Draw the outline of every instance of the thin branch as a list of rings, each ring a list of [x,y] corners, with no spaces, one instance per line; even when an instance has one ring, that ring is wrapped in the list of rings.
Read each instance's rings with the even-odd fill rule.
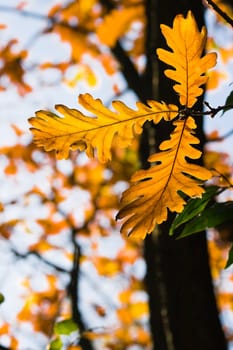
[[[9,6],[5,5],[0,5],[0,11],[14,13],[16,13],[23,16],[33,18],[39,20],[46,20],[44,21],[52,20],[52,18],[44,15],[43,14],[35,13],[33,12],[20,9],[20,10],[16,7]]]
[[[11,349],[2,345],[0,345],[0,350],[11,350]]]
[[[117,41],[115,45],[111,50],[113,54],[120,64],[121,68],[121,71],[127,83],[129,88],[136,93],[140,100],[144,101],[148,98],[147,91],[144,91],[146,90],[142,88],[142,78],[139,74],[135,66],[132,61],[128,55],[122,47],[119,41]],[[108,12],[112,11],[115,7],[113,3],[111,1],[107,0],[100,0],[101,4],[106,7],[106,8]]]
[[[223,178],[228,184],[229,186],[227,188],[223,188],[222,190],[217,193],[218,195],[227,189],[233,188],[233,183],[231,183],[229,179],[223,174],[216,169],[215,168],[213,168],[209,170],[212,170],[219,174],[219,177]]]
[[[209,139],[208,141],[207,139],[208,144],[210,142],[220,142],[233,135],[233,129],[231,130],[224,135]]]
[[[215,10],[223,19],[233,27],[233,19],[227,15],[224,11],[219,8],[219,7],[214,1],[210,0],[206,0],[207,4]]]
[[[233,129],[231,130],[224,135],[222,136],[222,140],[227,138],[233,135]]]
[[[41,20],[47,22],[48,22],[53,25],[56,24],[58,24],[65,27],[69,27],[71,29],[79,30],[79,32],[86,34],[89,32],[82,27],[78,27],[75,23],[75,25],[73,25],[65,21],[61,20],[60,20],[54,16],[51,16],[38,13],[24,10],[20,10],[15,7],[3,5],[0,5],[0,11],[14,13],[18,14],[18,15],[32,18],[36,20]]]
[[[39,252],[33,251],[28,251],[28,252],[24,254],[20,253],[14,249],[12,248],[11,247],[11,252],[17,257],[24,259],[31,255],[33,255],[37,257],[39,259],[45,264],[53,268],[59,272],[65,273],[69,273],[70,271],[58,266],[47,260],[38,253]]]
[[[92,199],[92,203],[96,210],[93,210],[93,214],[89,217],[88,221],[84,221],[83,225],[77,229],[72,221],[69,216],[58,207],[56,206],[56,210],[61,214],[66,221],[72,231],[71,235],[71,239],[74,247],[74,252],[75,250],[76,245],[80,254],[79,259],[80,260],[81,253],[81,249],[77,242],[76,237],[77,235],[78,237],[78,232],[88,230],[88,225],[95,220],[96,214],[98,210],[97,199],[98,201],[99,195],[99,190]],[[90,275],[79,269],[78,273],[87,280],[91,288],[98,290],[99,295],[103,298],[104,302],[111,308],[114,310],[118,307],[117,306],[112,300],[109,296],[109,295],[104,293],[104,291],[100,289],[100,285],[99,285],[92,279],[91,279]],[[77,261],[77,255],[76,258],[74,253],[73,267],[74,268],[72,269],[77,271],[78,264],[77,266],[78,259]],[[54,200],[55,206],[56,202],[54,194],[57,192],[56,188],[52,187],[53,197],[49,200]],[[73,174],[71,174],[70,177],[70,183],[75,183],[76,180],[73,178]],[[103,181],[102,183],[103,187],[105,185],[105,181]],[[72,270],[67,272],[72,273]],[[56,170],[56,165],[55,168]]]
[[[85,330],[85,327],[82,320],[81,314],[77,306],[78,300],[78,281],[80,273],[80,261],[81,249],[79,245],[72,239],[74,246],[73,265],[72,269],[70,273],[70,283],[68,287],[68,293],[70,294],[72,307],[72,317],[75,322],[79,325],[80,329],[81,332]]]
[[[121,71],[127,83],[129,88],[136,93],[140,100],[144,101],[148,98],[146,89],[142,89],[142,80],[135,66],[128,55],[122,47],[120,43],[116,42],[115,46],[112,48],[112,52],[120,64],[121,68]]]
[[[73,267],[70,274],[71,279],[68,287],[68,291],[70,295],[71,299],[72,309],[72,319],[76,322],[79,327],[80,331],[81,334],[86,331],[86,327],[83,321],[83,319],[82,315],[78,306],[79,302],[79,291],[80,271],[80,267],[81,249],[80,245],[77,242],[75,238],[76,234],[76,230],[74,228],[72,231],[72,240],[74,248]],[[94,349],[90,340],[86,338],[81,336],[80,340],[79,338],[79,343],[82,348],[86,350],[94,350]]]
[[[204,104],[210,109],[207,111],[197,111],[193,109],[186,108],[179,110],[179,118],[191,116],[196,117],[200,117],[204,115],[210,115],[212,118],[216,116],[216,114],[222,111],[227,110],[233,109],[233,104],[229,104],[221,106],[215,107],[211,107],[209,103],[205,101]]]
[[[118,41],[113,49],[112,47],[112,52],[116,59],[120,64],[122,73],[127,81],[128,85],[138,96],[141,100],[145,100],[147,96],[145,91],[142,87],[142,79],[139,74],[135,66],[119,42]],[[30,17],[34,19],[47,21],[52,25],[57,24],[74,30],[84,34],[88,34],[89,32],[83,28],[76,25],[72,25],[64,21],[61,21],[55,17],[45,15],[28,11],[23,10],[19,10],[16,8],[10,6],[0,5],[0,11],[16,13],[23,16]],[[104,2],[104,6],[108,6],[109,11],[113,8],[111,3],[107,0],[101,0]],[[29,44],[34,43],[31,39]]]

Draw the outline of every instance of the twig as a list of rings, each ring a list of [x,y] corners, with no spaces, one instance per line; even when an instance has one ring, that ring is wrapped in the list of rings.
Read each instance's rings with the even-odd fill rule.
[[[142,89],[142,78],[139,74],[135,66],[127,53],[123,48],[119,41],[117,41],[115,45],[111,50],[113,54],[119,63],[120,63],[121,71],[127,83],[129,88],[133,90],[139,98],[140,100],[145,101],[148,97],[146,89]],[[100,0],[101,4],[106,7],[106,8],[108,12],[112,11],[115,7],[111,1],[107,0]]]
[[[213,8],[223,19],[233,27],[233,19],[227,15],[224,11],[219,8],[219,7],[214,1],[210,0],[206,0],[207,4]]]
[[[92,344],[90,340],[84,337],[82,337],[82,333],[86,331],[86,327],[83,321],[82,315],[78,306],[79,302],[79,291],[80,271],[80,267],[81,249],[80,245],[77,242],[75,238],[76,232],[75,228],[72,231],[72,240],[74,248],[73,267],[70,274],[71,279],[68,287],[68,291],[70,295],[71,299],[72,309],[72,317],[79,327],[81,335],[81,338],[79,339],[79,343],[82,348],[86,350],[94,350]]]
[[[225,135],[213,138],[207,140],[208,144],[210,142],[220,142],[233,135],[233,129],[231,130],[225,134]]]
[[[205,115],[210,115],[212,118],[216,116],[216,114],[227,109],[228,110],[233,109],[233,104],[229,104],[221,106],[215,107],[211,107],[209,103],[208,102],[204,102],[204,104],[210,109],[207,111],[197,111],[193,109],[186,108],[179,110],[179,118],[191,116],[196,117],[197,117]]]
[[[0,11],[16,13],[20,15],[33,18],[39,20],[44,20],[48,21],[48,19],[51,20],[51,17],[46,16],[42,14],[32,12],[24,10],[20,10],[16,7],[9,6],[5,5],[0,5]]]
[[[70,273],[70,283],[68,287],[68,293],[70,294],[72,307],[72,317],[75,322],[79,325],[80,329],[82,332],[85,328],[83,323],[82,320],[81,314],[77,306],[78,300],[78,281],[80,273],[80,258],[81,250],[79,245],[72,239],[72,240],[74,244],[73,265],[72,269]]]
[[[56,24],[73,29],[77,30],[78,29],[80,33],[87,34],[90,32],[84,28],[79,26],[79,28],[76,24],[74,25],[62,20],[60,20],[54,16],[52,16],[41,14],[34,12],[24,10],[20,10],[15,7],[3,5],[0,5],[0,11],[7,12],[15,13],[21,16],[29,17],[34,19],[37,20],[41,20],[47,22],[48,22],[53,25]]]
[[[219,192],[218,194],[219,194],[226,190],[227,189],[232,189],[233,187],[233,185],[227,177],[228,176],[226,176],[217,170],[218,169],[213,168],[209,170],[212,170],[219,174],[219,177],[221,177],[227,182],[229,186],[227,188],[223,188],[222,191]]]
[[[69,271],[63,268],[58,266],[47,260],[38,253],[39,252],[33,251],[28,251],[28,252],[24,254],[20,253],[14,249],[12,248],[11,247],[11,252],[17,257],[24,259],[31,255],[33,255],[37,257],[39,259],[45,264],[53,268],[59,272],[65,273],[69,273]]]
[[[11,349],[2,345],[0,345],[0,350],[11,350]]]

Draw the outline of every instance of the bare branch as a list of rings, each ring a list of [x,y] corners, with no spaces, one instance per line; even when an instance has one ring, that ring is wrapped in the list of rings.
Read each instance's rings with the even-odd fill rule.
[[[59,266],[58,266],[47,260],[38,253],[39,252],[33,251],[28,251],[28,252],[24,254],[20,253],[13,248],[11,248],[11,251],[16,257],[24,259],[31,255],[33,255],[35,256],[45,264],[53,268],[59,272],[65,273],[69,273],[70,271],[67,270]]]
[[[207,2],[208,6],[212,7],[216,13],[217,13],[228,23],[233,27],[233,19],[227,15],[224,11],[219,8],[219,7],[214,1],[210,0],[204,0]]]

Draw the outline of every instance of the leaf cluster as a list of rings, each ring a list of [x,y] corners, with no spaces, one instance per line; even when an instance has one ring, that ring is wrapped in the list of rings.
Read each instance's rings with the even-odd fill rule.
[[[180,106],[168,105],[162,102],[150,101],[146,104],[138,103],[137,110],[133,110],[121,102],[117,101],[113,102],[114,111],[105,107],[99,99],[95,100],[89,94],[79,95],[79,104],[92,114],[86,115],[78,110],[59,105],[55,107],[60,114],[44,111],[37,111],[36,116],[28,120],[31,124],[35,142],[49,151],[56,150],[58,158],[68,157],[70,149],[85,150],[88,156],[97,156],[99,160],[104,162],[111,159],[111,149],[113,140],[121,147],[127,147],[136,136],[142,132],[142,127],[147,120],[157,124],[163,119],[174,126],[169,140],[163,141],[159,147],[160,152],[150,156],[149,161],[152,165],[150,169],[138,171],[132,176],[130,188],[124,192],[121,201],[121,208],[116,218],[124,220],[121,230],[123,234],[131,235],[137,238],[143,238],[154,230],[155,226],[161,223],[167,219],[168,210],[179,213],[183,211],[187,198],[201,197],[204,192],[202,185],[205,181],[211,179],[213,173],[205,167],[189,162],[200,158],[201,152],[193,146],[200,142],[195,134],[196,124],[194,118],[195,113],[194,106],[198,98],[203,92],[202,85],[207,82],[206,72],[216,64],[216,53],[209,53],[203,56],[203,51],[206,41],[206,29],[199,30],[191,11],[189,11],[186,18],[181,15],[176,15],[172,27],[161,25],[162,34],[165,38],[170,50],[158,49],[157,54],[159,59],[168,64],[171,68],[165,70],[165,75],[175,81],[174,90],[179,96]]]

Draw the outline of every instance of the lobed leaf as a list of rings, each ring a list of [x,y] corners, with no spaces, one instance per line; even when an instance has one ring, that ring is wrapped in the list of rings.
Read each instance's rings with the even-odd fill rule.
[[[216,65],[216,53],[209,53],[202,57],[201,56],[205,46],[207,34],[204,26],[200,33],[197,24],[191,11],[189,11],[186,19],[181,15],[177,15],[174,20],[172,28],[162,24],[161,27],[162,33],[166,40],[167,44],[172,50],[172,52],[161,48],[157,49],[157,53],[160,60],[173,67],[175,69],[168,69],[164,72],[166,76],[178,83],[174,85],[174,89],[179,95],[180,104],[190,108],[196,103],[197,99],[203,92],[203,90],[200,86],[206,83],[208,78],[204,75],[206,71]]]
[[[111,111],[103,105],[100,99],[94,99],[90,94],[84,94],[79,96],[79,104],[96,117],[87,116],[78,110],[69,108],[63,105],[57,105],[56,109],[63,117],[58,116],[54,113],[46,111],[40,111],[36,112],[36,117],[29,118],[29,121],[33,127],[32,130],[36,144],[43,147],[47,151],[56,150],[58,159],[67,158],[69,154],[69,150],[86,150],[87,156],[92,157],[96,148],[97,156],[100,161],[104,162],[111,159],[111,148],[114,137],[121,148],[129,146],[136,135],[141,133],[143,124],[148,120],[158,124],[163,117],[166,121],[174,119],[178,114],[176,106],[154,101],[148,101],[148,106],[137,101],[137,110],[133,110],[120,101],[114,101],[112,104],[116,111]]]
[[[175,128],[171,135],[170,139],[163,142],[160,146],[160,152],[149,157],[149,161],[156,164],[149,169],[138,171],[133,175],[131,187],[124,192],[122,198],[122,207],[117,216],[117,219],[125,219],[121,229],[122,233],[134,236],[138,238],[144,238],[147,234],[152,232],[156,224],[166,221],[168,209],[173,212],[181,213],[186,202],[179,193],[180,191],[191,197],[201,197],[204,191],[200,185],[202,181],[210,179],[212,175],[210,171],[201,166],[187,162],[186,157],[193,159],[198,159],[202,153],[191,145],[199,143],[199,140],[194,136],[195,122],[191,116],[186,119],[180,120],[174,122]]]

